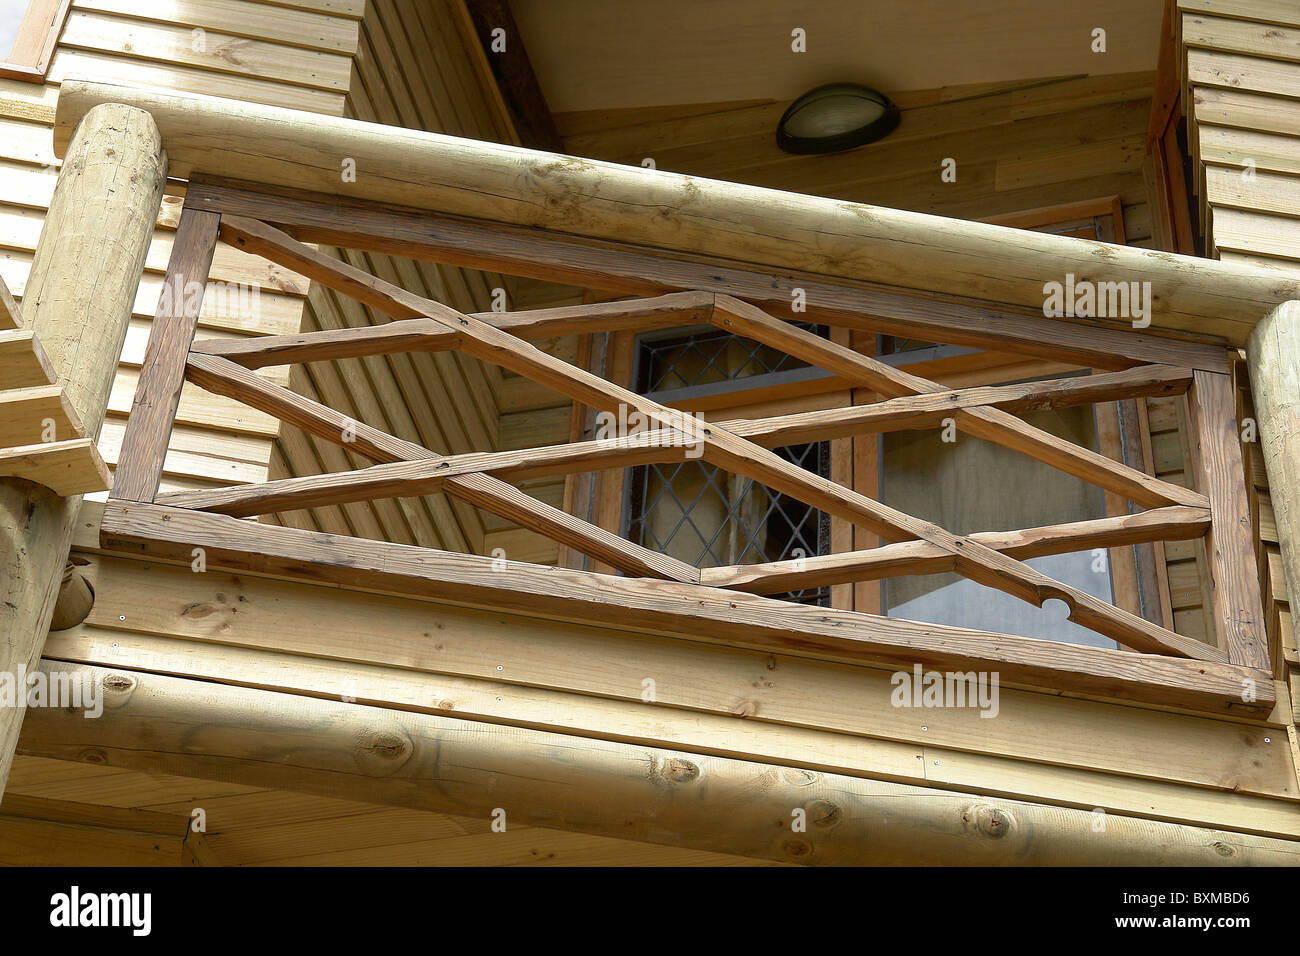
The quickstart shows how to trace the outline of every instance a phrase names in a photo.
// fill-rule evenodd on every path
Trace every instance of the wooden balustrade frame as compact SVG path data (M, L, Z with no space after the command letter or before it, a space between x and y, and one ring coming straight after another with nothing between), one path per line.
M774 292L799 280L640 248L431 216L406 210L209 182L190 185L167 275L173 288L205 282L217 240L265 257L393 318L383 326L236 340L193 341L199 301L164 302L156 315L101 532L104 545L189 562L191 547L203 547L214 565L436 597L489 600L497 606L622 627L651 626L689 637L853 662L997 669L1005 680L1038 687L1219 713L1266 714L1274 703L1258 582L1250 572L1251 539L1226 347L1081 324L952 300L938 301L858 284L820 285L808 296L816 322L888 332L919 328L932 340L1005 349L1110 370L1088 377L951 390L814 335L769 313ZM622 437L521 450L444 456L354 420L257 375L262 367L400 352L457 350L518 373L602 412L639 411L654 428ZM701 571L529 497L510 481L678 459L696 442L707 461L866 528L885 542L873 550ZM784 444L933 426L949 418L964 433L1004 445L1123 497L1146 511L1038 528L956 535L791 464L770 451ZM775 348L883 396L877 404L704 425L537 349L528 340L564 334L658 328L707 323ZM184 381L256 408L375 462L353 471L230 487L157 494L171 428ZM402 545L260 525L239 519L276 511L443 492L607 563L627 577L566 570ZM1038 606L1053 598L1066 603L1072 620L1120 643L1115 651L804 606L762 596L795 589L950 570ZM1078 550L1204 538L1221 646L1181 636L1035 571L1023 559ZM313 241L571 281L577 269L588 283L648 297L515 313L468 315L395 286L304 244ZM1132 398L1187 394L1200 480L1196 490L1173 485L1028 425L1015 412Z

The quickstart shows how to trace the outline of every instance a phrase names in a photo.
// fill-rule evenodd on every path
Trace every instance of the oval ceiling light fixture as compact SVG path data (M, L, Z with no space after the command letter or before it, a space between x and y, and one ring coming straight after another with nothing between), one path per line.
M894 130L900 122L900 111L884 94L862 85L847 83L834 83L815 88L796 99L782 116L777 129L777 145L785 152L796 154L823 154L847 150L879 140Z

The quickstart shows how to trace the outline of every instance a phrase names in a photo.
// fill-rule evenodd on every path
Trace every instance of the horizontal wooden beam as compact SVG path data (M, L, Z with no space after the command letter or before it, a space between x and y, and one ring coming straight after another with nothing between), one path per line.
M671 428L640 432L624 437L497 452L476 452L427 460L377 465L357 470L227 487L170 492L157 497L158 503L242 517L388 497L401 497L437 493L448 477L487 472L505 480L518 481L596 470L680 460L688 446L698 447L698 438ZM1185 393L1192 371L1155 366L1145 366L1125 371L1002 386L986 386L897 398L874 404L796 413L772 418L721 422L718 426L765 448L933 425L957 408L988 405L1019 411L1073 406L1137 396L1164 396ZM216 357L193 355L196 368ZM283 405L308 401L286 395ZM335 434L342 426L341 420L330 427Z
M1092 828L1092 810L1052 806L698 753L521 728L502 733L464 719L325 700L270 690L210 683L138 670L43 661L44 671L68 673L77 683L102 684L112 703L96 721L68 708L36 708L29 712L19 744L21 754L71 761L93 759L110 766L485 819L500 807L513 822L809 865L880 865L1295 865L1300 854L1294 841L1110 814L1101 838ZM836 821L792 834L789 823L793 808L805 808L810 820ZM206 742L201 752L192 745L197 736Z
M463 601L516 611L622 628L643 629L690 639L838 661L910 668L916 663L939 669L996 670L1005 683L1047 689L1053 693L1077 691L1104 698L1147 702L1203 712L1267 715L1275 702L1269 674L1210 660L1191 660L1072 645L781 602L733 591L662 581L648 581L563 569L283 528L157 505L109 501L101 522L101 544L105 549L189 563L195 546L204 550L208 566L322 581L440 600ZM1242 701L1244 681L1254 682L1257 699Z
M702 570L701 583L707 586L733 589L758 594L769 594L891 577L900 575L940 573L953 570L954 557L928 542L914 541L883 545L877 548L761 564L718 567ZM1139 513L1012 531L972 533L970 539L1019 560L1097 548L1110 548L1155 541L1188 540L1203 536L1210 525L1210 509L1185 506L1172 506Z
M607 163L213 97L174 93L68 78L61 87L56 116L55 152L62 157L75 125L95 104L124 103L146 110L160 127L174 175L187 178L204 173L305 189L601 239L629 241L694 255L718 255L741 261L1038 308L1044 307L1044 283L1074 277L1092 282L1150 283L1154 327L1217 334L1242 347L1255 323L1280 302L1300 297L1300 282L1262 268L884 208ZM338 174L344 159L356 162L356 181L346 181Z
M686 257L666 251L613 242L576 238L539 229L524 229L391 207L379 208L334 197L283 189L271 194L237 185L190 182L185 202L191 206L275 223L302 240L635 295L655 295L676 290L703 290L742 297L781 315L869 332L903 335L948 344L1008 351L1088 368L1120 369L1147 362L1216 371L1229 370L1229 355L1226 347L1087 322L1048 318L1029 309L1015 310L985 302L937 298L854 280L813 275L784 267L765 269L710 257ZM796 315L791 307L800 292L807 308Z
M0 448L85 437L85 431L62 386L48 385L0 391Z
M107 490L111 483L110 473L93 440L86 438L32 444L0 449L0 477L24 479L46 487L61 497L66 497Z
M49 385L55 383L56 375L50 362L34 333L28 329L0 331L0 382L6 388L19 388Z
M458 336L441 325L424 318L401 319L382 325L252 338L204 340L194 343L193 352L221 357L249 369L350 357L359 357L413 351L441 351L457 347ZM572 334L627 330L641 330L703 323L712 312L713 294L702 292L681 292L651 298L566 306L539 310L499 313L475 313L471 316L527 340Z

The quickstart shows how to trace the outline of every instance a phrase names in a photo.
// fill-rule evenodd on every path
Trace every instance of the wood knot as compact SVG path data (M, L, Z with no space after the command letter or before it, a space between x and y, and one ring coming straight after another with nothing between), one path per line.
M364 730L358 733L354 753L358 763L363 765L371 773L384 774L393 772L400 768L414 753L414 747L408 736L398 727L380 730L374 729Z
M839 806L829 801L819 799L811 802L806 806L807 818L810 823L815 826L829 829L839 824L843 818L843 811Z
M102 685L106 693L117 694L129 694L137 685L136 679L124 674L113 673L104 677Z
M79 752L78 759L83 762L101 765L107 765L109 761L107 755L103 750L97 749L86 749Z
M1215 852L1222 857L1230 857L1236 855L1236 849L1229 844L1220 841L1216 841L1212 845Z
M701 771L698 765L684 758L674 757L666 760L664 764L663 774L665 778L672 782L685 784L698 780L701 775Z
M795 858L802 858L811 855L812 851L812 846L808 843L802 840L794 839L789 839L783 846L784 852L789 856Z
M786 782L794 786L809 786L819 781L820 775L814 772L798 768L786 768L782 771L782 775Z
M964 815L968 822L973 820L979 832L993 839L999 839L1003 837L1014 828L1015 824L1014 818L1007 812L999 808L987 805L978 805L968 810Z

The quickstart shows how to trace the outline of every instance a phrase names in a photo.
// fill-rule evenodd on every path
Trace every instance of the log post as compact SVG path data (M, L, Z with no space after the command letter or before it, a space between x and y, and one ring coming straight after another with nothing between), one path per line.
M86 113L69 145L44 224L21 304L26 326L35 333L89 437L98 438L162 196L167 164L157 127L148 112L118 104L103 104ZM48 631L63 577L81 497L64 498L35 483L17 479L0 479L0 674L18 675L35 667ZM0 708L0 795L6 784L26 704L22 699L15 708Z
M1288 591L1293 611L1300 596L1300 301L1289 301L1277 307L1256 326L1249 339L1247 352L1250 383Z

